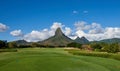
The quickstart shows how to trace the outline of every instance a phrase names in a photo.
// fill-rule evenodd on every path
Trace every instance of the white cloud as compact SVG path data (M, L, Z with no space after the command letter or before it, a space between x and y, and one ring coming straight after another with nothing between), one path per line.
M88 11L83 11L83 13L88 13Z
M75 34L80 37L87 35L86 34L84 31L80 30L78 30L78 32L77 30Z
M20 37L24 35L23 34L21 30L15 30L9 33L11 34L11 35L16 37Z
M112 38L120 38L120 28L116 27L116 28L111 27L107 27L103 29L105 30L101 33L94 34L86 33L86 35L88 38L88 39L92 41L95 40L109 39Z
M63 24L62 26L62 23L56 22L54 22L52 26L51 25L50 29L44 29L40 31L34 30L31 32L25 35L24 34L24 39L30 42L32 41L36 42L37 41L41 41L46 39L54 35L57 28L60 27L66 35L70 35L71 31L71 29L67 27L66 28Z
M79 22L75 22L75 24L74 24L76 28L76 30L75 35L80 37L85 36L87 39L91 41L95 40L99 40L113 38L120 38L120 28L118 27L113 28L115 27L109 27L103 28L100 24L96 23L94 23L88 24L87 22L83 21L77 21Z
M104 32L103 31L103 29L100 24L96 23L88 24L87 22L83 21L77 21L79 22L75 22L75 24L74 24L76 28L76 30L80 30L85 31L85 30L89 31L90 34L96 34Z
M70 36L72 32L71 28L67 27L66 26L64 31L65 35L69 36L69 34Z
M59 26L61 28L65 26L61 24L63 23L56 22L55 21L51 27L52 30L56 30Z
M87 22L83 21L78 21L77 23L76 21L74 25L75 29L71 29L70 27L67 27L61 23L57 22L54 22L53 25L48 28L46 28L42 30L38 31L39 30L34 30L29 33L28 33L23 36L23 40L24 39L30 42L31 41L33 42L40 41L44 40L54 35L57 28L60 27L65 35L71 38L71 39L75 39L78 35L80 37L85 36L88 40L92 41L95 40L99 40L111 38L120 38L120 28L118 27L108 27L104 28L98 23L92 22L94 23L88 24ZM16 31L12 31L11 34L14 36L18 36L22 35L22 34L21 30L14 30Z
M74 9L73 14L78 14L79 12L75 10Z
M105 34L106 36L106 38L120 38L120 28L116 27L115 28L111 27L109 27L105 28L104 36Z
M0 23L0 32L3 32L7 30L8 28L9 27L4 24Z
M101 26L100 24L96 23L92 23L91 25L91 29L89 31L90 34L97 34L105 32L104 31L104 30Z
M86 24L88 23L84 21L77 21L79 22L75 22L74 27L75 25L76 30L88 30L92 27L91 26Z
M43 40L47 38L53 34L51 33L50 35L50 31L43 29L45 30L40 31L34 30L30 33L26 34L24 37L25 40L30 41L38 41Z

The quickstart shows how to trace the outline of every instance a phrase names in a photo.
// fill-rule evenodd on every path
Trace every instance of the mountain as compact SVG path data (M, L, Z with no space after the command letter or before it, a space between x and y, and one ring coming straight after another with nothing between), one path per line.
M72 40L66 36L64 34L61 30L60 28L57 28L56 32L55 30L55 35L43 41L39 41L38 43L40 43L42 45L48 46L46 45L51 46L65 46L70 43L74 41Z
M17 41L13 41L16 42L17 45L29 45L31 43L24 40L15 40Z
M88 44L89 43L89 39L88 41L84 36L80 38L78 36L74 41L81 44Z
M120 43L120 38L110 38L112 39L108 39L100 40L99 42L112 43Z

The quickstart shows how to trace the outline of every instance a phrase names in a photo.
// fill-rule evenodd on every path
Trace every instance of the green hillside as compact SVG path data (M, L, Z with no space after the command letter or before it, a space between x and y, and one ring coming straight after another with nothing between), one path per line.
M100 42L111 43L120 43L120 38L112 38L110 39L105 39L100 41Z
M43 45L56 46L65 46L69 43L73 42L73 40L72 40L63 34L63 33L60 28L58 28L55 33L55 35L43 41L37 43L41 43L39 44Z
M81 44L88 44L89 42L89 40L88 40L84 37L79 38L78 36L74 41Z

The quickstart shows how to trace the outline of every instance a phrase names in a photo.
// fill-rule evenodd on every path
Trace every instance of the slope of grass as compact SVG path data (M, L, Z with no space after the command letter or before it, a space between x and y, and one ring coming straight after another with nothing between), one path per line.
M19 49L18 52L10 52L0 53L0 71L119 71L120 69L120 61L119 61L112 59L103 58L97 57L81 56L77 56L69 54L66 50L65 52L64 49L54 48L28 48L24 49Z

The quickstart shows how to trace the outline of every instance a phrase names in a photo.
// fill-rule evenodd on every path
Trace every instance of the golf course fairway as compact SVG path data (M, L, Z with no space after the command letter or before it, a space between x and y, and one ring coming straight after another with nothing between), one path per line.
M113 59L97 57L85 56L79 56L70 54L62 48L26 48L22 49L18 49L18 52L6 52L0 53L0 71L120 71L120 61Z

